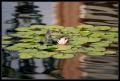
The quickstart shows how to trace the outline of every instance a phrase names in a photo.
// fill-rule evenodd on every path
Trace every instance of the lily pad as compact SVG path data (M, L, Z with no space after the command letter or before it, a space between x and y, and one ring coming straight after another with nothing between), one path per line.
M76 41L77 42L84 43L88 42L88 37L78 37L80 38L76 37L74 39L74 36L72 40Z
M94 55L98 55L111 54L114 52L105 52L107 47L114 43L117 44L118 44L118 28L106 26L97 26L86 24L80 24L79 26L75 27L66 27L55 25L32 25L28 27L20 27L16 28L17 32L15 33L10 34L8 37L3 37L2 40L2 45L6 45L7 47L3 48L9 52L14 51L15 51L19 52L22 56L23 59L26 59L24 55L23 55L24 53L27 57L28 58L46 58L54 56L54 58L63 59L72 58L76 53L74 52L81 52L85 54ZM59 39L63 37L67 37L68 39L66 45L56 45L56 44L58 40ZM48 40L44 38L47 37L47 31L49 30L51 31L50 36L50 40L51 38L53 42L51 43L46 43L45 40ZM15 44L11 46L7 46L12 43L14 43ZM18 42L17 39L13 40L14 38L13 37L18 38ZM48 35L48 39L49 41L49 37ZM13 38L12 40L9 39ZM28 56L26 55L29 54Z
M38 58L46 58L50 57L56 53L52 52L41 51L33 55L33 57Z
M58 45L58 49L55 50L70 50L71 48L71 46L67 45Z
M21 31L31 31L29 27L19 27L14 30Z
M5 39L10 39L12 37L8 36L2 36L3 41Z
M116 51L109 50L104 53L108 54L116 54Z
M37 45L36 48L41 49L47 49L47 46L45 45Z
M96 25L95 30L110 30L112 28L108 26L97 26Z
M2 44L11 44L11 41L4 40L3 39Z
M60 51L63 52L65 54L71 54L75 53L75 49L74 51L72 50L66 50L64 51Z
M74 57L74 55L72 54L57 54L52 56L54 57L52 58L61 59L68 59Z
M76 27L79 28L81 30L91 30L95 27L93 25L83 24L80 25Z
M99 38L89 37L88 43L89 42L97 42L101 40L101 38Z
M110 29L110 31L114 31L117 32L118 30L118 28L116 27L114 27Z
M32 39L22 39L19 41L24 42L30 42L28 43L33 42L35 41Z
M12 51L17 51L24 50L24 48L17 47L13 46L6 47L7 50Z
M35 28L40 29L45 28L45 25L32 25L31 24L30 29L37 29Z
M80 31L80 35L82 36L86 36L90 34L92 32L88 31Z
M35 53L40 52L36 49L22 49L24 50L19 50L19 52L26 53Z
M89 46L98 47L105 47L109 46L109 43L107 42L96 42L98 43L93 43Z
M106 34L103 32L94 32L89 36L92 37L101 37Z
M32 55L28 53L20 53L19 56L20 59L28 59L32 58Z
M58 47L58 45L50 45L52 46L47 46L47 49L57 49Z
M88 55L97 56L101 56L105 55L105 52L89 52Z

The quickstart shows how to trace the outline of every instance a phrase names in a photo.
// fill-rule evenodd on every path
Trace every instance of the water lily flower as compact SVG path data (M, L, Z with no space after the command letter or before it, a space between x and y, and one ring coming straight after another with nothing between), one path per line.
M63 45L67 43L68 39L65 38L67 37L62 37L64 38L60 38L57 42L59 43L57 44Z

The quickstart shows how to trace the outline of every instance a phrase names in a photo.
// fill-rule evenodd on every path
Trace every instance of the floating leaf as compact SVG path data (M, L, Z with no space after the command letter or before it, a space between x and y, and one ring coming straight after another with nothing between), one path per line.
M34 42L34 40L32 39L23 39L19 41L23 42Z
M109 34L111 33L108 34L108 33L105 35L101 37L108 40L113 39L118 35L114 33Z
M71 48L71 46L67 45L58 45L58 49L55 50L70 50Z
M18 47L24 48L31 47L33 45L29 43L18 43L13 46L17 48Z
M33 57L38 58L46 58L50 57L56 53L52 52L41 51L39 52L38 53L33 55Z
M118 30L118 28L116 27L114 27L110 29L110 31L114 31L117 32Z
M84 53L88 52L83 48L85 47L82 47L78 49L77 48L76 52Z
M108 26L97 26L96 25L95 30L110 30L112 28Z
M80 31L80 35L82 36L86 36L90 34L92 32L88 31Z
M115 39L110 39L108 40L114 43L117 43L118 42L118 38L113 38Z
M80 38L76 37L74 39L74 36L72 40L80 43L81 44L88 42L88 37L78 37Z
M47 49L57 49L58 47L58 45L50 45L52 46L47 46Z
M21 49L23 50L19 50L19 52L26 53L35 53L40 52L36 49Z
M101 40L101 38L99 38L89 37L88 43L89 42L97 42Z
M6 47L6 49L10 51L15 51L24 50L24 48L12 46Z
M66 59L74 57L74 55L72 54L57 54L52 56L54 57L52 58L61 59Z
M45 28L45 25L34 25L30 26L30 29L37 29L35 28L40 29Z
M2 48L6 48L7 46L6 45L2 45Z
M105 51L105 48L101 47L88 47L90 48L86 48L84 49L88 52L95 51Z
M103 32L94 32L89 36L92 37L101 37L106 34Z
M101 42L97 42L99 43L93 43L89 46L100 47L106 47L110 44L107 42L103 42L105 43Z
M94 56L100 56L105 55L105 52L90 52L87 54Z
M19 56L20 59L28 59L32 58L32 55L28 53L20 53Z
M32 45L35 47L39 49L47 49L47 46L45 45L41 45L37 44L39 45Z
M11 41L4 40L3 39L2 44L11 44Z
M93 27L95 26L86 24L82 24L76 27L81 29L79 30L91 30L95 28Z
M3 41L5 39L10 39L12 37L6 36L2 36Z
M104 53L108 54L116 54L116 51L113 51L109 50Z
M20 27L16 28L17 32L9 35L11 37L3 37L2 42L3 40L2 45L5 45L6 45L5 48L3 49L10 51L16 51L23 54L28 54L31 56L26 58L44 58L53 57L51 56L55 55L55 58L61 59L70 58L76 54L75 52L81 52L85 54L94 55L100 55L107 54L107 52L105 53L106 49L105 47L107 47L114 43L117 44L118 44L118 28L115 28L107 26L95 26L87 24L80 24L79 26L75 27L66 27L55 25L32 25L28 27ZM67 37L68 39L68 43L67 41L66 45L56 45L56 44L58 40L59 39L63 37ZM45 44L45 37L47 37L47 31L49 30L51 31L50 35L51 35L52 43L49 43ZM8 42L7 41L13 37L15 37L19 38L17 42L17 40L15 40L15 43L13 39ZM14 45L10 46L7 45L8 44L12 44L10 43L14 43ZM25 59L24 55L23 58ZM108 53L112 53L110 52L108 52ZM61 53L63 54L58 54ZM1 46L3 47L5 46ZM49 37L48 38L49 40Z
M19 27L14 30L21 31L31 31L30 28L31 27Z
M64 51L60 51L63 52L65 54L71 54L75 53L75 50L66 50Z
M59 36L63 35L59 32L54 32L50 35L54 36L58 36L61 35Z

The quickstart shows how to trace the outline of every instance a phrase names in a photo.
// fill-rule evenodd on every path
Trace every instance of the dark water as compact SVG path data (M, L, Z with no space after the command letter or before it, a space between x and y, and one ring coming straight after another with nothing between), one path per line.
M80 79L86 80L87 79L91 80L98 79L118 79L118 54L115 55L107 56L101 56L97 57L87 56L87 59L86 57L85 62L83 62L80 70L87 73L87 76L86 76ZM118 2L112 1L107 2L103 1L101 2L84 2L84 3L87 7L86 9L87 13L85 19L84 18L84 23L86 23L96 25L101 25L114 26L118 26ZM12 60L10 67L5 67L5 73L9 75L7 77L3 77L3 79L58 79L62 77L58 76L54 76L49 74L44 74L41 72L45 71L45 69L43 65L42 59L34 59L35 65L37 67L32 67L30 68L34 70L33 74L29 73L26 74L18 71L19 67L20 69L19 63L19 59L16 59ZM31 67L27 67L25 68L29 68ZM57 66L57 61L56 64ZM56 69L55 71L57 71Z
M101 1L95 2L91 2L87 1L89 2L85 2L83 3L87 5L87 7L85 8L87 12L85 19L83 19L83 22L87 24L100 25L105 25L109 26L118 27L118 2L112 1L105 1L99 2ZM89 57L88 55L88 60L87 58L85 64L84 62L85 67L83 68L84 72L87 72L88 74L88 76L83 79L93 79L91 80L98 79L118 79L118 54L117 54L113 56L109 56L93 57Z
M104 25L111 26L115 27L118 26L118 2L114 1L105 1L99 2L101 1L95 2L96 1L92 2L85 2L83 3L87 5L87 7L85 8L87 12L86 18L85 16L84 21L86 24L100 25Z

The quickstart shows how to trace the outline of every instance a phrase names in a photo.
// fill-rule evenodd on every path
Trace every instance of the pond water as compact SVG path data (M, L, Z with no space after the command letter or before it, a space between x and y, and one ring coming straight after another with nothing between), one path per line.
M97 57L87 56L87 59L86 57L85 62L82 62L80 66L81 66L80 70L88 74L87 75L87 76L81 78L81 80L86 80L105 79L118 79L118 54L114 55L108 56L101 56ZM29 62L31 62L35 63L35 67L33 66L28 65L28 66L22 67L19 65L20 59L12 59L10 65L8 61L8 63L9 67L2 67L2 70L5 69L3 77L3 79L64 79L60 77L62 76L57 75L57 74L52 75L52 74L42 73L47 69L43 66L45 65L43 61L43 59L33 59L33 60ZM86 9L87 12L86 17L84 20L85 23L98 25L102 25L117 26L118 24L118 3L116 2L93 2L91 5L91 2L83 2L88 6ZM10 27L12 25L4 23L5 21L11 19L12 17L11 15L14 11L14 6L16 6L16 2L3 2L2 5L2 14L3 12L2 19L2 35L4 35L6 30ZM52 14L53 14L53 9L51 5L53 3L49 2L37 2L34 4L39 5L40 8L38 9L42 11L40 12L46 16L44 17L43 18L43 22L47 24L51 24L53 23L51 20L55 21L51 15L49 16L47 15ZM15 53L14 52L13 57L17 57ZM55 72L56 73L57 71L58 70L54 69L53 73ZM28 63L26 62L28 61L23 61L23 66L24 66L24 62ZM56 66L58 62L57 61L59 60L56 60ZM46 61L49 61L47 58ZM10 13L5 13L8 12ZM20 71L18 70L21 69Z

